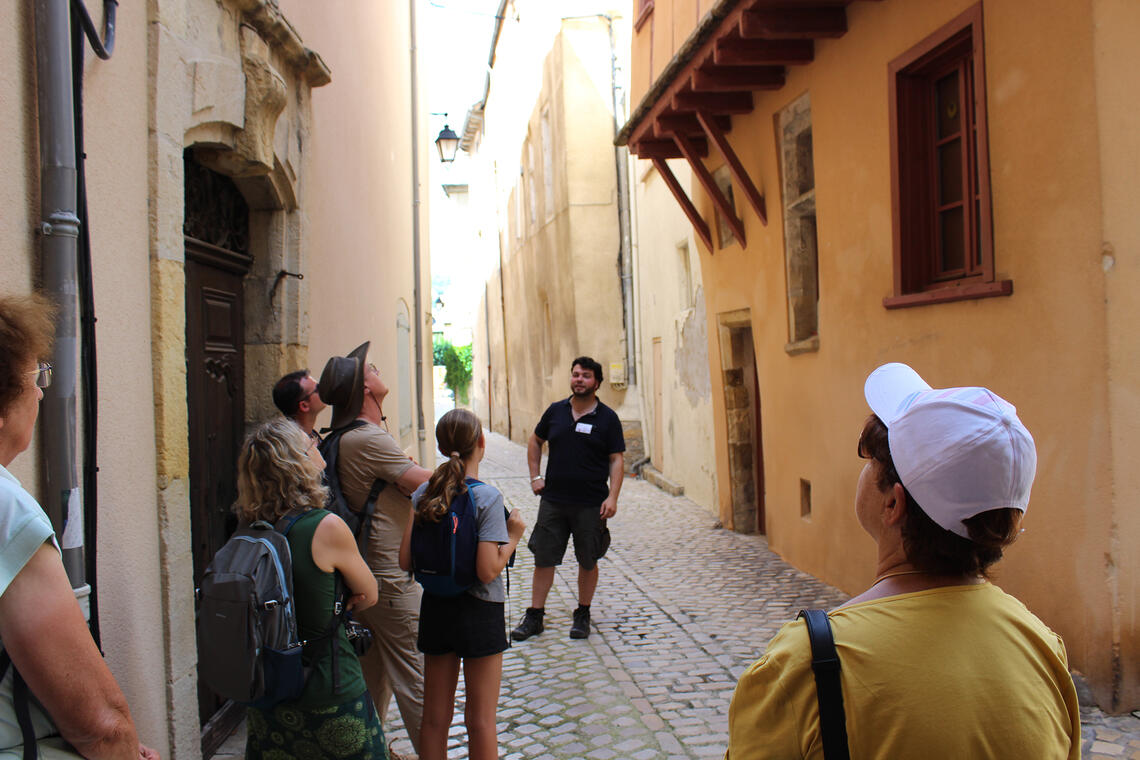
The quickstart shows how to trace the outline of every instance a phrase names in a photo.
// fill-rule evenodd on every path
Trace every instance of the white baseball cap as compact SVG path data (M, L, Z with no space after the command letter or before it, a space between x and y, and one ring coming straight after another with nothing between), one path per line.
M1037 463L1034 439L1017 417L1015 407L988 389L977 387L933 389L911 367L900 363L887 363L874 370L865 381L864 395L872 410L887 426L891 457L901 481L923 511L942 527L966 538L970 537L963 520L989 510L1008 507L1026 511Z

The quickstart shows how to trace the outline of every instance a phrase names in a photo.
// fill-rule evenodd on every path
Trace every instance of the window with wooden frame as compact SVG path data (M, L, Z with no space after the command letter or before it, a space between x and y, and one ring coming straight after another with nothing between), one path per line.
M986 104L981 5L974 6L889 64L894 262L894 294L884 299L884 306L890 308L1011 294L1012 281L995 279L986 119Z
M729 168L726 164L712 173L713 180L727 201L730 208L735 211L735 202L731 176ZM736 238L728 222L718 209L714 209L717 225L718 249L723 249L735 242Z
M784 350L791 355L819 350L819 270L811 106L810 93L805 93L779 112L777 120L784 214L784 235L789 338Z

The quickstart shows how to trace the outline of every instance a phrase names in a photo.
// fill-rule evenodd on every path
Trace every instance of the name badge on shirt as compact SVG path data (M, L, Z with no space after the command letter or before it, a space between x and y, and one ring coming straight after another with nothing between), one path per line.
M576 423L575 432L586 434L590 434L592 430L592 424L580 422Z

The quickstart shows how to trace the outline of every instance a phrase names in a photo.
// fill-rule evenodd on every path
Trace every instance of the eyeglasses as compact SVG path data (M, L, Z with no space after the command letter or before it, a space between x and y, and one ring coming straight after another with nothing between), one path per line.
M26 373L30 375L35 375L35 384L37 388L45 389L49 387L51 383L53 370L52 365L46 362L40 362L37 369Z

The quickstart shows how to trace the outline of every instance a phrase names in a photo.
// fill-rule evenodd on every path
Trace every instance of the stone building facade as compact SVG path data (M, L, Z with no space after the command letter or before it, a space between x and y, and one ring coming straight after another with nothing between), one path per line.
M860 465L852 444L868 411L860 393L866 374L885 361L907 361L935 386L986 385L1014 402L1038 444L1038 473L1024 534L998 568L997 580L1064 637L1073 666L1087 676L1098 702L1112 712L1140 707L1140 631L1137 627L1140 513L1135 507L1140 368L1128 325L1135 323L1140 232L1136 69L1140 61L1130 39L1140 27L1140 7L1120 1L809 2L779 5L751 0L636 0L630 116L618 139L669 186L697 241L708 328L718 512L726 526L765 533L770 546L799 567L851 593L870 583L874 551L850 507ZM693 175L686 188L672 169L682 159Z
M568 20L550 3L514 1L504 3L504 22L492 43L495 64L490 73L487 97L469 115L463 146L478 153L474 165L485 170L471 179L471 194L494 194L501 265L488 282L486 304L476 331L474 389L489 398L491 428L524 443L549 403L568 395L570 367L575 356L590 355L602 364L605 380L598 396L617 411L626 425L627 465L644 458L638 396L630 387L632 334L624 310L632 306L633 292L628 278L623 292L622 262L629 248L623 245L617 166L625 161L614 150L614 38L624 21L603 14L586 15L594 6L580 8L582 15Z
M247 427L275 414L268 392L278 376L307 365L318 375L325 360L371 338L373 359L391 385L389 420L409 454L426 459L424 419L431 419L428 377L418 384L414 366L430 362L430 345L415 342L416 324L426 322L416 294L428 287L426 242L415 267L413 222L415 162L427 160L411 114L416 101L410 58L413 3L361 10L353 3L324 3L321 12L297 0L161 0L119 6L115 51L107 62L88 56L84 68L84 130L98 363L98 439L91 453L99 467L96 595L102 640L109 665L125 690L143 739L167 758L197 758L220 704L198 688L193 583L227 528L234 451ZM39 209L33 5L9 4L0 9L0 25L17 62L0 81L1 125L15 142L0 160L0 194L17 212L0 218L0 291L23 292L39 285L39 244L32 231ZM26 483L37 484L42 466L32 446L13 470ZM368 44L339 44L366 34Z

